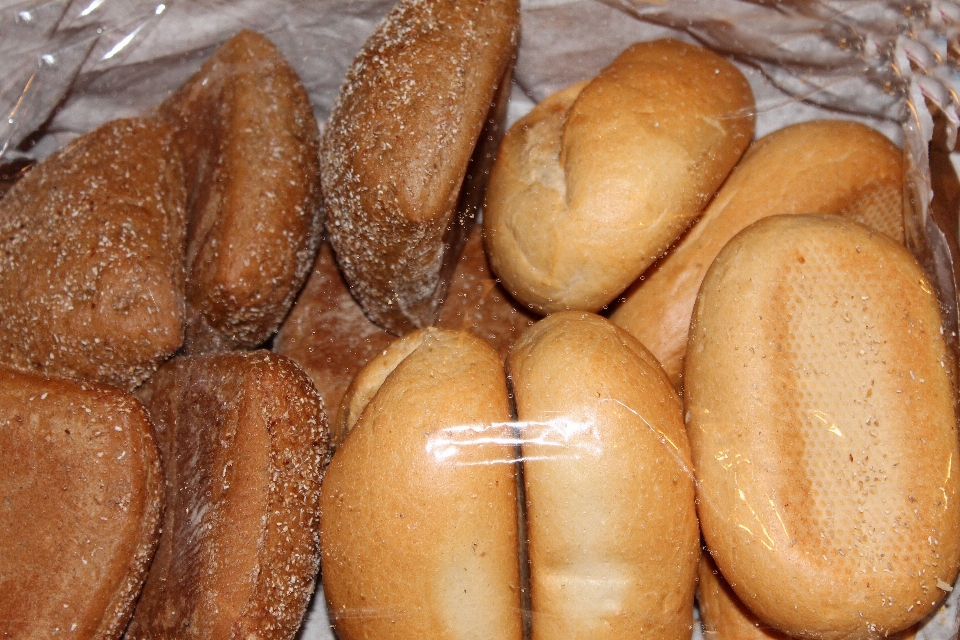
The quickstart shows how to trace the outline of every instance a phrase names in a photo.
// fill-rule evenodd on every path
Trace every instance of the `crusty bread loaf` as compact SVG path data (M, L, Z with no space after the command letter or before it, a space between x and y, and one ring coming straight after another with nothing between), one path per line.
M83 384L0 367L0 450L3 454L0 479L0 637L43 640L60 637L105 640L118 639L126 627L158 542L163 501L163 480L157 448L146 413L135 398L114 388L92 383Z
M506 382L500 360L490 347L468 333L426 329L401 338L403 357L391 361L392 367L381 367L377 358L367 366L381 368L380 375L370 378L380 385L361 394L370 400L360 411L359 420L334 455L323 484L321 505L322 571L330 616L340 640L367 638L488 638L521 639L521 625L515 459Z
M126 635L130 640L146 638L256 638L264 640L289 640L297 632L314 587L319 561L319 495L328 439L322 404L307 376L289 359L264 351L180 356L167 363L139 390L156 428L166 479L166 510L160 544Z
M251 31L242 31L222 45L200 70L159 108L177 130L176 141L183 150L188 193L187 282L186 293L190 313L186 349L191 352L258 346L274 333L289 310L308 273L319 245L320 220L318 127L306 92L296 73L268 39Z
M531 583L532 633L533 640L572 638L600 640L630 637L654 640L689 640L692 630L692 613L701 540L694 502L694 481L689 445L682 420L680 399L657 363L640 343L605 319L591 314L571 312L550 315L525 333L507 360L520 423Z
M729 61L707 50L671 39L634 44L590 83L575 85L543 101L507 132L493 168L484 211L484 235L493 268L511 294L540 314L569 309L596 311L617 297L680 235L711 198L751 140L754 126L753 95L745 78Z
M787 215L764 218L740 233L723 249L705 277L694 311L685 369L685 412L697 477L701 528L718 566L739 597L763 621L788 634L827 639L874 639L905 629L934 609L954 582L960 559L960 478L951 465L960 458L950 376L952 355L946 349L937 296L912 255L890 237L838 216Z
M455 261L480 202L488 168L500 137L519 31L519 0L401 0L365 45L348 72L322 141L322 184L328 236L351 290L371 319L398 335L434 323ZM472 155L475 165L467 168Z
M863 223L902 242L904 237L902 196L903 184L901 151L883 135L859 123L836 120L804 122L776 131L753 144L690 232L660 262L633 285L610 318L640 340L657 357L675 385L680 388L691 312L704 274L720 250L736 233L758 219L775 214L838 214Z
M74 378L96 379L128 390L136 387L182 345L184 318L183 268L185 191L179 156L171 142L173 131L161 119L145 118L111 122L82 137L30 170L0 201L0 360L14 366Z

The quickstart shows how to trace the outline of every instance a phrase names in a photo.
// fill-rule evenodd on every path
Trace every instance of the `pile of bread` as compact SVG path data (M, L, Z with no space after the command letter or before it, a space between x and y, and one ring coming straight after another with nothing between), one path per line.
M0 609L0 636L21 638L291 638L297 633L320 572L332 624L341 638L690 638L695 600L710 638L909 638L950 591L960 569L955 360L944 339L937 293L904 245L901 151L873 128L843 120L798 123L754 141L754 95L737 66L710 51L672 39L637 43L594 78L553 94L504 133L504 116L520 32L517 0L401 0L355 58L322 135L297 75L266 38L244 31L225 43L189 81L149 115L106 124L27 171L0 201Z

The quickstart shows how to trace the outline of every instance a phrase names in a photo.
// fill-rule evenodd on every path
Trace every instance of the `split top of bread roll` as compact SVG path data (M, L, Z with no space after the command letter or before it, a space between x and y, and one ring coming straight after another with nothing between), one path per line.
M496 159L486 197L484 235L492 266L510 293L532 309L543 314L566 309L597 311L616 297L678 237L712 197L751 140L754 129L754 100L746 79L733 64L713 52L674 40L660 40L632 45L592 82L575 85L546 99L508 131Z
M839 216L771 216L749 226L724 248L706 275L695 307L686 361L685 408L697 477L701 529L715 561L741 600L761 619L787 634L823 638L873 639L908 628L935 608L955 581L960 557L960 477L951 468L960 459L951 375L953 360L945 345L937 295L910 252L887 236Z

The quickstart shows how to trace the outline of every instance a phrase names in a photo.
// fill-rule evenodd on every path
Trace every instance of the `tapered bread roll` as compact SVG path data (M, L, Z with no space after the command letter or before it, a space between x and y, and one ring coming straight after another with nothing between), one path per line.
M160 544L126 635L129 640L161 638L256 638L264 640L289 640L297 631L314 588L319 562L319 492L327 450L326 422L320 400L306 375L289 359L264 351L177 357L169 362L139 391L156 427L166 479L166 510Z
M936 293L909 252L889 237L839 216L771 216L749 226L724 248L706 275L694 311L686 362L685 409L697 477L701 528L716 563L739 597L763 621L788 634L817 638L863 639L881 637L905 629L934 609L954 582L960 558L960 510L958 506L958 475L951 467L960 457L947 352Z
M30 170L0 201L0 361L19 367L72 378L95 379L127 390L135 388L182 345L184 326L184 183L180 159L172 142L173 130L157 117L113 121L82 137Z
M736 233L758 219L777 214L837 214L861 222L902 242L904 237L902 196L903 184L901 151L881 134L859 123L832 120L800 123L772 133L752 145L695 226L665 258L633 285L610 318L637 338L658 358L675 386L680 387L690 319L696 295L706 271L720 250Z
M242 31L222 45L200 70L159 108L177 130L177 143L182 147L188 188L187 298L190 314L186 348L191 352L258 346L274 333L289 310L312 265L319 242L320 216L318 128L307 94L297 74L268 39L251 31Z
M158 542L163 501L163 480L156 443L144 409L132 396L101 384L83 384L0 367L0 449L3 453L0 484L0 637L24 639L72 638L105 640L119 638L128 622Z
M597 311L623 291L678 237L712 197L751 140L754 129L754 98L745 77L729 61L705 49L672 40L660 40L632 45L591 83L575 85L543 101L507 132L493 168L484 211L484 233L493 268L511 294L540 314L569 309Z
M599 640L625 638L689 640L692 630L692 616L701 538L694 503L694 481L689 447L682 420L680 399L657 363L640 343L605 319L589 314L569 312L551 315L526 332L511 353L508 362L521 430L531 584L532 636L534 640L574 638Z
M489 166L500 138L519 32L519 0L401 0L367 42L350 69L324 134L322 157L322 181L329 239L351 290L371 319L398 335L434 323L455 262L481 200Z
M505 376L496 352L471 335L428 328L401 339L403 357L375 380L379 382L353 429L335 453L322 487L322 575L331 619L340 640L408 638L496 638L521 639L521 625L515 461ZM377 358L369 366L379 366Z

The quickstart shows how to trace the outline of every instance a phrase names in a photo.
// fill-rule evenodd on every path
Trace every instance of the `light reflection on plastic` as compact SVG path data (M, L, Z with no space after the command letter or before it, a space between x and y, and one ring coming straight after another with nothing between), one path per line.
M775 514L781 525L783 531L788 540L790 536L788 533L784 522L772 499L768 499L768 501Z
M512 422L448 427L429 437L424 450L438 462L448 461L470 447L487 446L515 447L524 444L562 449L565 458L579 459L581 454L595 456L601 455L603 449L591 422L563 419L548 421ZM518 460L510 458L458 462L459 466L473 466L507 463L515 464ZM491 430L509 430L512 434L519 430L519 435L505 436L485 436L481 434ZM524 460L556 460L562 457L556 454L541 456L525 456ZM571 443L574 436L593 433L592 441Z
M164 4L160 4L156 7L155 14L155 15L159 15L163 13L166 9L166 5Z
M110 59L116 55L128 45L137 35L144 25L140 25L136 29L121 40L103 56L104 60Z
M749 510L760 527L769 544L762 539L759 540L767 549L772 551L776 545L753 508L746 499L745 495L741 489L738 489L739 496ZM747 531L752 535L755 535L745 525L741 524L740 527Z
M56 58L51 54L44 54L41 56L41 60L48 65L54 65L56 62Z
M17 13L18 19L27 22L32 22L32 15L30 11L21 11Z
M829 420L830 416L822 411L813 410L808 413L822 422L827 426L827 430L837 436L842 438L843 434L842 433L835 423L833 423Z
M105 0L93 0L82 12L81 10L80 16L84 17L90 14L102 5Z
M686 464L679 452L680 452L678 445L668 438L663 432L656 428L643 416L634 409L615 399L607 399L604 401L613 401L631 413L638 418L652 431L659 437L660 441L669 443L673 449L673 454L678 464L689 476L693 477L693 472ZM704 410L705 414L708 411Z

